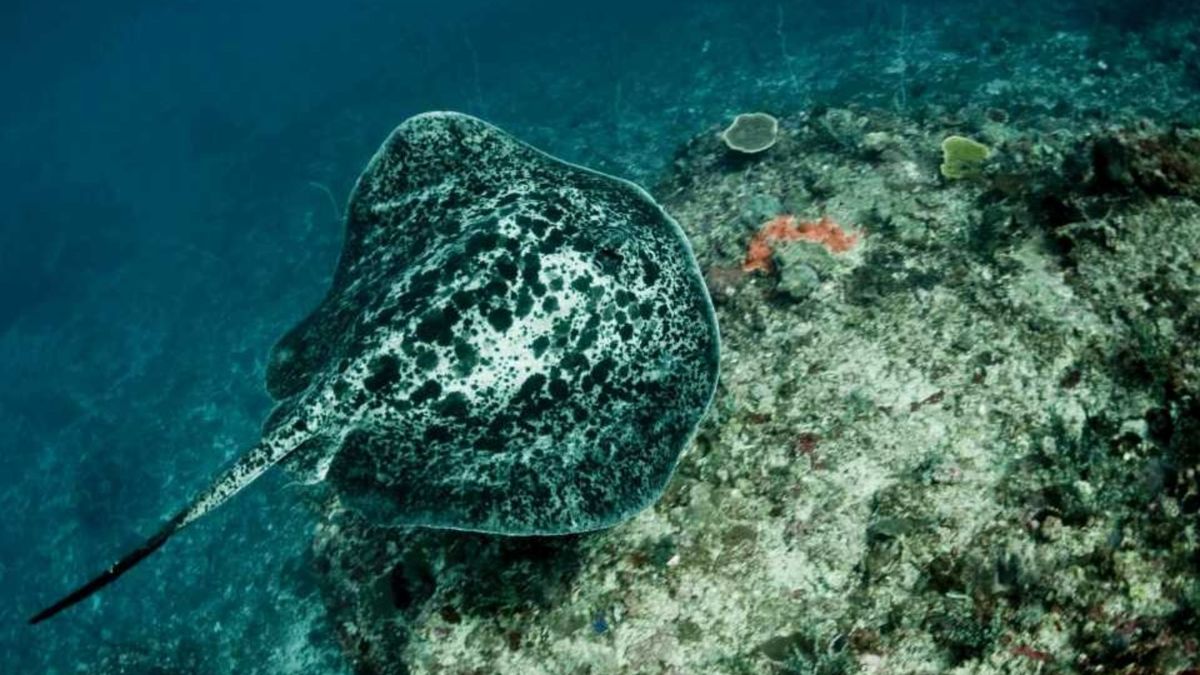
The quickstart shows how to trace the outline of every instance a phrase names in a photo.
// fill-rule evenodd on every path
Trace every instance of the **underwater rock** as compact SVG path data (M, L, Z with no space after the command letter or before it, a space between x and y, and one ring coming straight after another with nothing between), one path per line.
M869 118L854 111L842 108L830 108L815 118L816 127L827 141L833 141L829 144L845 151L856 152L863 148L869 141L875 146L868 149L872 152L881 151L883 145L887 145L886 139L876 135L869 140L867 130L870 123Z
M501 537L446 530L383 528L374 526L357 514L331 505L321 516L313 544L315 566L322 599L334 625L344 654L358 670L383 675L407 675L406 651L411 643L433 634L444 635L470 631L477 622L505 626L504 648L511 648L514 633L527 626L521 616L566 601L586 550L586 539L578 535L551 537ZM585 629L586 621L574 629ZM526 643L539 641L533 636Z
M754 228L785 210L782 203L778 196L758 194L753 194L747 198L741 212L741 222L749 227Z
M1194 197L1200 196L1200 130L1174 128L1166 132L1153 129L1112 133L1099 136L1090 142L1091 175L1090 186L1095 193L1140 194L1151 196L1180 195Z
M795 301L803 300L813 294L820 285L820 277L815 269L810 265L802 261L808 256L804 255L792 255L792 253L811 247L798 244L786 246L775 258L779 265L779 283L777 288L778 292Z

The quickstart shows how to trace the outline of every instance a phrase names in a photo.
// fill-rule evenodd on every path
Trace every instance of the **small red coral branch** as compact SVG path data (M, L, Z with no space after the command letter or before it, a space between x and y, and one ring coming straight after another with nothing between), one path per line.
M786 214L775 217L763 225L750 242L742 269L746 272L760 271L769 272L771 268L772 243L802 240L821 244L831 253L837 254L846 252L855 246L859 238L859 233L848 232L826 215L815 221L799 222L793 215Z

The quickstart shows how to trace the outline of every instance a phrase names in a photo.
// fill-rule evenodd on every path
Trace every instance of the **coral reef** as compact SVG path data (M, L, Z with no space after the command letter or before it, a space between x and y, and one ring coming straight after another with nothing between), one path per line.
M925 150L944 128L879 112L860 114L863 135L888 134L889 153L844 153L818 117L801 113L787 120L790 144L743 171L714 160L724 149L702 136L689 146L659 190L691 238L716 300L724 339L721 388L715 408L661 502L625 526L568 542L500 542L426 534L392 538L372 556L350 553L344 541L373 541L370 536L322 539L327 556L357 561L361 583L341 586L334 612L359 618L402 578L402 609L388 608L388 620L351 620L358 649L378 672L493 669L500 672L697 673L1173 672L1194 666L1200 596L1196 420L1200 407L1200 215L1187 174L1144 167L1178 166L1188 143L1142 143L1160 134L1119 135L1132 182L1112 188L1093 150L1114 132L1088 129L1034 141L1014 122L1004 162L975 181L938 184L938 161ZM761 213L794 205L797 193L825 218L807 223L786 214L755 223ZM489 586L463 550L515 576ZM835 222L863 223L864 237ZM1086 180L1062 180L1074 169Z
M992 151L987 146L972 139L956 135L952 135L943 140L941 146L943 153L943 161L940 167L941 175L947 179L956 180L978 176L982 169L984 163L989 157Z
M733 122L722 132L721 137L728 148L739 153L750 154L756 154L764 151L774 146L778 139L779 126L777 118L765 113L747 113L736 116Z

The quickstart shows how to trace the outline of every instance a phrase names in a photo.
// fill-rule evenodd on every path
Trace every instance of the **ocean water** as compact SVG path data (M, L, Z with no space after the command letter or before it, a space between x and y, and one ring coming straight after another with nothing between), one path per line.
M29 616L136 545L254 441L272 405L262 383L271 344L315 305L330 283L341 245L341 220L353 182L391 128L420 111L455 110L485 119L565 160L629 179L647 187L668 209L703 176L710 190L688 200L728 203L737 232L726 236L722 223L679 217L706 270L737 266L760 223L773 216L838 201L822 191L820 176L830 165L769 168L728 161L715 137L739 112L768 111L792 128L829 134L820 150L831 157L859 155L865 142L842 135L836 110L890 121L875 128L917 148L932 180L919 186L889 183L895 195L960 188L937 175L940 135L976 136L1013 158L1027 131L1083 139L1107 129L1194 129L1200 96L1200 27L1194 9L1173 2L655 0L5 3L0 10L0 673L590 672L916 672L911 663L871 671L887 648L841 637L836 650L852 650L841 670L807 670L766 647L738 649L715 626L713 635L658 663L635 664L612 609L590 610L581 629L544 628L534 611L501 619L405 600L405 622L484 626L522 622L520 649L466 641L487 665L434 658L429 633L414 628L407 652L368 658L346 637L348 618L331 607L313 533L326 515L280 470L175 539L128 576L45 625L26 626ZM1178 439L1143 457L1169 467L1164 490L1182 511L1159 570L1136 577L1171 605L1175 633L1195 628L1199 594L1190 580L1186 588L1158 588L1155 575L1195 578L1195 516L1184 476L1194 458ZM1068 670L1081 654L1097 659L1081 642L1001 643L998 629L984 648L967 639L923 653L940 655L928 671L984 672L988 654ZM1159 167L1169 188L1146 187L1135 159L1125 207L1144 192L1182 209L1199 198L1200 151L1177 140L1181 152ZM1177 672L1197 665L1194 642L1139 652L1114 665ZM1194 406L1195 373L1182 366L1164 409L1175 430L1185 429L1200 406ZM1177 259L1176 316L1190 316L1197 301L1196 257ZM763 412L743 402L724 404L700 438L725 438L716 426L753 423ZM777 634L794 635L803 612L745 628L767 644ZM754 354L752 332L734 325L743 313L719 317L730 323L732 353ZM758 441L745 441L746 464L768 456ZM1198 327L1181 320L1170 333L1186 344ZM1180 215L1181 242L1200 226ZM775 312L780 298L767 293L754 302ZM723 391L741 392L736 363ZM1035 634L1029 622L1004 628L1011 635ZM720 624L721 616L694 615L687 623ZM801 185L789 194L762 185ZM1194 364L1200 351L1175 354Z

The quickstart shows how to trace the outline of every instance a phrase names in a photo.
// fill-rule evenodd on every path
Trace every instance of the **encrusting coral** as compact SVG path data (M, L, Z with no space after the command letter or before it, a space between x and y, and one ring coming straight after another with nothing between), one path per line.
M946 179L956 180L976 176L981 172L983 164L991 155L992 151L988 146L972 139L961 136L953 135L945 138L941 145L943 153L943 162L940 168L941 173Z
M769 272L774 268L771 260L773 253L772 244L790 241L806 241L820 244L828 251L835 254L849 251L858 243L861 232L849 232L825 214L818 221L799 221L792 215L785 214L776 217L764 224L750 242L742 268L744 272Z
M730 126L722 132L721 138L730 149L745 154L754 154L767 150L777 142L779 125L777 118L765 113L749 113L738 115Z

